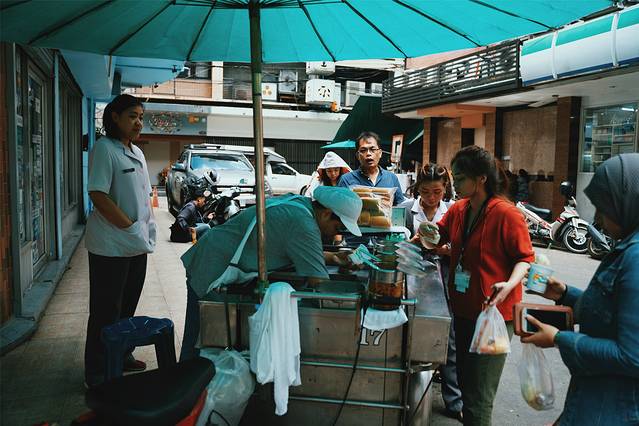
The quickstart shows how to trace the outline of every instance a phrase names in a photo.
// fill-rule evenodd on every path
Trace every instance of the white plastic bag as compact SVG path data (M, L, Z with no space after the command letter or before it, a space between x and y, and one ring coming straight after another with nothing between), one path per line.
M200 351L200 356L212 360L215 366L215 375L207 387L207 396L205 404L197 422L196 426L204 426L208 424L225 424L213 410L221 414L228 423L234 426L239 424L249 399L253 392L255 385L253 377L250 371L249 364L238 352L225 350L221 351L214 349L204 349Z
M537 410L547 410L553 408L555 399L554 388L551 371L542 349L532 344L523 344L522 355L518 368L522 396L529 406Z
M469 352L474 353L490 355L494 355L510 353L510 340L503 316L495 306L490 306L481 312L477 320L475 329Z

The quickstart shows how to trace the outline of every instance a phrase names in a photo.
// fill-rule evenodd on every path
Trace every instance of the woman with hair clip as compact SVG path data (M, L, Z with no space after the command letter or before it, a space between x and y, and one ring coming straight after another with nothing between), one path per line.
M448 212L438 224L440 237L439 245L451 243L450 271L448 283L454 323L457 351L457 373L463 401L463 419L465 425L490 425L494 400L507 355L483 355L469 352L476 321L486 304L495 305L505 319L510 337L513 331L513 306L522 300L521 282L535 258L527 227L522 216L513 204L501 195L501 183L493 156L487 151L477 146L469 146L457 152L452 161L454 186L460 200L450 207ZM426 240L436 241L436 231L430 230L422 233Z
M443 201L452 198L450 189L451 185L448 170L444 167L430 163L423 166L417 175L416 183L412 187L413 200L409 200L406 204L406 226L414 235L413 242L419 243L418 231L420 224L424 222L437 223L443 218L454 201ZM446 409L446 415L462 422L462 410L463 404L457 378L455 337L453 325L451 324L448 343L447 363L439 368L442 386L441 390ZM446 245L439 247L435 247L433 251L441 257L440 268L443 283L447 283L450 246ZM408 275L408 287L414 285L418 287L419 283L413 276ZM446 299L449 299L447 286L445 285Z
M129 95L118 95L105 107L103 119L106 135L96 142L90 154L89 167L88 192L95 208L90 214L87 221L85 239L89 257L90 304L85 353L85 383L88 388L104 382L105 350L99 336L103 327L134 315L145 279L147 260L147 254L153 251L155 246L156 227L151 204L151 187L145 158L141 150L131 142L139 137L143 124L143 105L137 98ZM124 360L124 371L140 371L146 369L146 363L136 360L130 352Z

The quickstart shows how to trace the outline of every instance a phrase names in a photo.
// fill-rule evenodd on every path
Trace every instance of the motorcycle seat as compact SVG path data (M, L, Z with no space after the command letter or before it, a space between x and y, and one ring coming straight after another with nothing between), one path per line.
M523 204L525 208L535 213L539 216L545 219L550 220L552 212L548 209L540 208L530 204Z
M94 411L101 417L105 418L118 425L130 425L151 426L174 425L187 416L196 404L202 393L215 374L215 368L212 362L200 357L184 361L172 366L117 378L90 389L87 393L85 398L87 406Z

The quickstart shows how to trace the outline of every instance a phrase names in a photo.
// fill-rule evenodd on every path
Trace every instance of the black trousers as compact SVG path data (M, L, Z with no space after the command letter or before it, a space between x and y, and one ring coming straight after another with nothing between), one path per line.
M100 337L102 328L116 322L121 319L134 316L145 280L147 261L147 254L130 257L107 257L89 253L90 306L85 351L85 377L89 383L94 381L104 374L105 366L105 350Z

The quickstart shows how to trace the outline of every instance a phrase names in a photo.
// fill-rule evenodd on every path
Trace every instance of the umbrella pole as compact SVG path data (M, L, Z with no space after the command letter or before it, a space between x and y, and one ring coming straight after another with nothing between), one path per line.
M262 78L262 48L260 16L260 8L257 0L250 0L249 5L251 63L252 83L253 123L253 130L255 146L255 167L257 246L258 268L258 289L262 294L267 282L267 274L265 244L265 178L264 155L263 127L262 96L261 82Z

